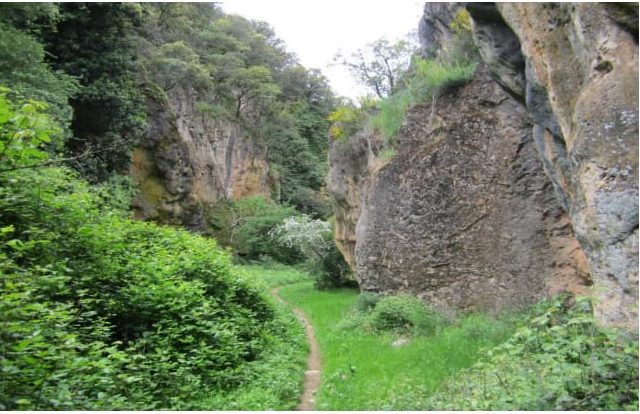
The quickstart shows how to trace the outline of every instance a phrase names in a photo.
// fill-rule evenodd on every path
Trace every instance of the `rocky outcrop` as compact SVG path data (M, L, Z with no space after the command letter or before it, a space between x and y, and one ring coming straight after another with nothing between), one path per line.
M364 131L345 142L333 142L330 151L331 168L328 188L335 202L337 223L336 238L354 267L362 290L388 293L410 292L443 309L498 309L532 303L548 293L563 290L581 291L588 282L588 273L583 253L573 234L569 221L537 156L530 120L523 108L491 80L486 69L482 69L471 83L438 100L434 117L430 105L414 107L398 137L397 155L386 164L379 160L379 139L370 132Z
M534 122L534 139L546 172L551 179L557 196L568 214L577 237L587 256L598 299L596 314L603 323L636 330L638 305L638 10L637 4L617 3L604 4L588 3L499 3L466 5L474 21L474 38L495 79L525 105Z
M334 207L335 221L334 239L338 248L353 271L356 269L355 249L357 238L356 234L357 224L361 214L361 208L370 191L371 178L378 167L377 157L382 146L382 138L372 130L366 128L348 139L344 140L333 140L330 145L329 160L330 168L327 187L330 193Z
M418 36L421 48L420 51L423 57L428 58L433 58L440 52L445 44L449 43L451 35L449 27L458 10L464 6L460 3L425 3L423 15L419 23L418 30Z
M152 219L180 224L194 230L204 230L206 226L203 216L203 207L224 198L237 198L248 195L270 195L273 182L266 159L266 150L256 143L239 122L230 119L207 117L196 110L197 96L183 91L177 91L168 96L147 97L147 109L150 126L146 139L134 150L131 174L138 183L140 195L135 202L139 218Z

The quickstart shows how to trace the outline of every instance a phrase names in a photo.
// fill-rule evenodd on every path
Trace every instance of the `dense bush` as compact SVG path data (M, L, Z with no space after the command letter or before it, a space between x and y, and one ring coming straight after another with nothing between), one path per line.
M435 333L436 329L442 324L443 320L437 313L428 307L418 298L408 295L399 295L397 296L388 296L381 299L375 306L371 312L368 319L369 325L373 330L380 332L389 331L399 333L423 335L429 335Z
M404 335L429 336L434 334L447 323L445 318L418 298L407 294L384 296L372 293L365 292L360 295L352 312L340 324L341 329L360 329L366 332L381 333L391 333Z
M230 247L241 260L257 260L269 257L283 263L295 263L304 259L297 247L293 246L288 246L273 239L269 234L284 220L298 214L295 209L275 203L262 196L254 196L231 200L224 200L207 210L206 214L210 227L210 234L224 246Z
M594 321L590 301L580 297L575 304L570 296L561 296L536 306L528 319L506 343L487 352L484 360L447 381L441 389L427 401L426 409L438 410L638 410L638 342L619 333L598 327Z
M214 241L194 236L184 231L123 219L120 213L98 208L102 198L64 169L50 168L0 176L0 224L3 234L0 262L2 282L2 323L0 331L3 346L0 403L4 409L61 409L192 408L203 389L226 389L236 387L242 380L236 371L246 362L256 360L267 346L275 313L257 291L232 273L228 257L219 251Z

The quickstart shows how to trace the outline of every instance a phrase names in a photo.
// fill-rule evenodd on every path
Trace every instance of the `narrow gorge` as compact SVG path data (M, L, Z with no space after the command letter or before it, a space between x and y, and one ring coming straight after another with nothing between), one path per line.
M205 3L88 2L0 3L0 411L135 410L519 411L638 410L638 235L639 213L638 3L293 2L252 0Z

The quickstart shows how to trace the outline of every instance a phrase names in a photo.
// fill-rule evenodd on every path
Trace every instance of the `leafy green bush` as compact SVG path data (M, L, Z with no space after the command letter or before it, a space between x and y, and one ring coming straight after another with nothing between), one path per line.
M379 294L368 292L362 292L358 297L356 304L356 310L360 312L368 312L372 310L378 303L381 299L381 296Z
M48 108L45 103L31 100L24 102L13 100L8 97L10 90L0 86L0 173L38 165L48 158L48 154L44 151L47 146L55 145L55 138L60 138L60 128L43 112Z
M277 204L262 196L243 197L237 200L224 200L207 210L206 214L210 227L210 234L224 246L231 247L235 254L242 260L261 260L266 256L284 263L295 263L303 260L303 256L295 246L288 246L273 239L270 234L283 220L298 214L294 208Z
M399 295L397 296L388 296L381 299L376 305L371 312L368 319L370 327L375 331L381 332L388 331L399 333L423 335L432 335L443 322L441 317L434 311L428 307L418 298L408 295Z
M578 298L574 305L569 295L562 295L552 300L546 301L535 307L528 319L506 343L487 352L484 360L446 382L438 392L427 400L426 409L436 410L638 410L638 339L630 339L623 334L598 327L594 321L590 302L585 298Z
M447 323L444 317L424 303L420 298L406 294L383 296L373 293L364 292L360 295L352 312L344 318L340 324L340 329L360 329L366 332L384 333L388 332L396 334L422 336L429 336L434 334Z
M5 409L203 409L203 392L234 389L248 379L244 364L260 360L263 352L276 344L272 337L280 335L282 327L272 307L259 290L234 273L228 256L220 252L215 242L183 231L125 219L119 211L103 208L104 199L73 173L63 168L41 168L0 175L0 338L3 348L0 378L0 408Z

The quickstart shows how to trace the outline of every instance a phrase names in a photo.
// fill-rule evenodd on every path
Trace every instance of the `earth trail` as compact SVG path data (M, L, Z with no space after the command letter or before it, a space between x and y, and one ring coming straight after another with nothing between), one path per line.
M276 299L290 307L296 316L302 323L304 327L306 337L309 344L310 352L307 361L307 369L305 373L304 387L300 402L296 408L297 411L309 411L314 410L315 404L315 394L320 385L321 367L321 361L319 347L315 335L313 327L307 317L301 309L292 306L279 295L280 288L273 288L271 293Z

